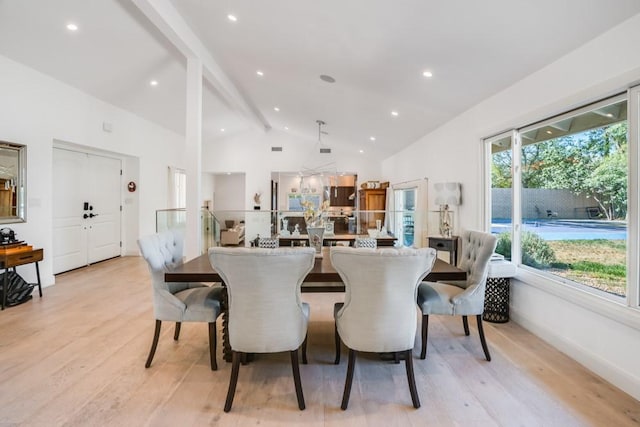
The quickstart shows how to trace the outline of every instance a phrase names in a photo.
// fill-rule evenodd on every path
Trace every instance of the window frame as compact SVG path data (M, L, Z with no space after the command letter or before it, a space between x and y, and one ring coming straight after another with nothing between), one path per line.
M483 214L485 230L490 232L492 207L491 192L491 168L492 164L491 145L496 140L511 136L512 162L511 166L512 180L512 221L511 234L512 242L511 261L518 266L517 279L590 309L596 309L603 314L621 321L633 327L640 327L640 303L639 272L640 256L639 217L640 209L638 192L640 188L640 150L638 146L640 139L640 86L635 86L622 93L607 97L526 125L482 139L484 150L483 168L485 193ZM628 151L627 168L628 191L627 210L629 219L627 225L627 290L625 296L619 296L522 264L522 257L520 245L522 224L522 184L521 180L522 140L521 135L525 132L562 120L575 117L603 106L623 100L627 100ZM620 305L634 309L621 315ZM614 303L603 307L602 300Z

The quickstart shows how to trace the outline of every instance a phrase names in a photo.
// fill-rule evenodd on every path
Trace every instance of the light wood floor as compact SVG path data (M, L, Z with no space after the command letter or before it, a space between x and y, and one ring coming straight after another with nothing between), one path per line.
M256 362L242 366L233 410L227 414L222 412L231 367L218 356L219 371L210 372L206 324L184 324L179 343L172 340L173 325L165 324L153 365L148 369L143 368L153 333L150 281L143 259L128 256L57 276L57 285L44 289L44 297L0 312L0 425L159 426L219 425L224 426L279 426L303 424L310 426L564 426L589 425L616 426L637 425L640 418L640 403L587 370L513 323L485 325L493 362L485 362L473 320L471 337L464 336L460 319L431 317L428 359L418 360L418 342L414 351L416 378L422 406L418 411L412 407L403 364L383 362L373 355L359 356L349 407L345 412L339 409L346 370L346 353L339 366L333 365L333 335L332 306L341 294L305 294L303 298L311 304L312 317L309 328L309 364L300 367L307 408L304 412L297 409L288 354L260 356Z

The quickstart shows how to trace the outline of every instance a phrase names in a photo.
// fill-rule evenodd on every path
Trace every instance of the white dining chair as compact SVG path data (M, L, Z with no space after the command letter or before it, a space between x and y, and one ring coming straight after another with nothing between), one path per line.
M177 229L163 232L142 237L137 241L142 255L147 263L151 276L153 299L154 316L156 320L154 335L150 351L144 367L149 368L156 352L160 334L162 321L170 321L175 322L174 340L178 341L182 322L207 322L209 327L209 347L211 370L217 370L216 355L216 320L221 312L222 288L218 285L209 287L201 283L165 282L164 277L165 272L170 271L183 263L183 233Z
M291 361L299 410L305 409L305 405L298 364L298 349L302 346L302 361L306 364L306 338L309 313L309 305L301 301L301 285L304 278L314 266L315 252L314 248L296 248L286 247L270 249L264 248L248 248L212 247L208 252L211 265L220 275L227 288L228 298L228 336L232 354L232 369L224 412L230 411L233 403L241 359L248 353L264 353L289 352Z
M413 406L418 409L420 403L413 370L412 351L414 346L416 331L416 313L415 300L418 286L422 279L431 271L437 253L433 248L410 249L383 248L379 249L331 247L330 260L345 284L345 300L343 306L335 312L336 329L339 338L349 349L349 360L341 408L345 410L348 404L354 374L356 351L366 352L403 354Z
M467 273L467 281L435 282L425 282L419 285L417 302L422 314L422 334L421 359L425 359L427 350L428 327L429 315L439 315L462 316L465 335L469 336L468 315L475 315L482 347L487 361L491 360L483 329L482 321L488 265L490 258L496 247L496 237L492 234L476 231L465 231L461 235L462 252L458 266Z

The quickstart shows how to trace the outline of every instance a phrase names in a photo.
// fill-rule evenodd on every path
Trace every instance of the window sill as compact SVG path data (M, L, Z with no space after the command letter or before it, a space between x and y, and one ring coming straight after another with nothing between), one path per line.
M568 302L577 305L630 327L635 329L640 330L640 310L636 307L631 307L626 304L626 298L610 295L604 292L589 288L583 285L572 283L568 281L561 280L551 275L539 272L533 269L520 265L518 268L518 272L514 279L526 285L534 287Z

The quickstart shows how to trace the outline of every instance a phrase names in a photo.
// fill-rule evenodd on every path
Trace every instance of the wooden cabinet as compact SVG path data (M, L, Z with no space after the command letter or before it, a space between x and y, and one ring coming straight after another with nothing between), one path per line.
M366 233L367 229L376 228L376 220L381 220L384 226L385 213L386 205L386 189L363 189L359 191L359 211L382 211L380 212L369 212L361 213L360 219L361 231L362 233Z

